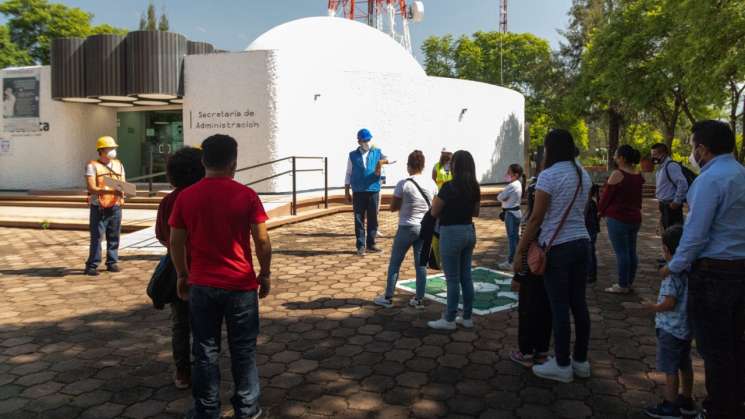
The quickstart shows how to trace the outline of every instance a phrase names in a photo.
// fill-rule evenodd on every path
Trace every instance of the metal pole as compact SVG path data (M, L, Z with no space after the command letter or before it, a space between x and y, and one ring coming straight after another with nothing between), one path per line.
M291 215L297 215L297 206L296 173L296 157L292 156L292 200Z
M329 203L328 200L328 158L324 156L324 207L327 208Z
M153 146L151 143L149 150L150 150L149 157L149 168L148 193L148 197L152 197L153 196L152 191L153 193L153 176L152 178L153 170L154 159L153 154Z

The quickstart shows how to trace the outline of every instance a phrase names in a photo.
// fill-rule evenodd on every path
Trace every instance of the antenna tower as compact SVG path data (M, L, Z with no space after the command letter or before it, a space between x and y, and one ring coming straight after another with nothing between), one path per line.
M328 0L328 16L336 16L348 19L359 21L388 34L395 40L403 45L408 52L412 53L411 37L409 27L409 21L419 22L423 18L423 1L415 1L411 6L407 5L405 0Z
M504 86L504 71L503 48L503 42L504 38L508 31L508 15L507 11L508 5L508 0L500 0L500 13L499 24L500 36L500 84Z

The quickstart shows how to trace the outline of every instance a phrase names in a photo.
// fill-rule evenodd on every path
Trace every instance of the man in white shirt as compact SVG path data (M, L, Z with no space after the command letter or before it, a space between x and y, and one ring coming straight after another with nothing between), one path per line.
M349 153L345 183L345 196L347 203L352 203L355 217L355 230L357 254L364 257L366 251L375 252L382 251L375 245L378 225L378 213L381 185L381 170L383 165L388 163L387 157L383 154L381 150L371 145L372 135L369 130L363 128L357 132L358 148Z

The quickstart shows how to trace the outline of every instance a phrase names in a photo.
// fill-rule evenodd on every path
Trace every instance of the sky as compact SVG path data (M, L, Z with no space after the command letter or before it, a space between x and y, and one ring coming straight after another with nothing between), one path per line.
M218 48L234 51L242 50L259 35L277 25L297 18L327 14L328 0L152 0L160 12L164 7L170 22L172 31L181 33L191 40L210 42ZM497 30L499 19L499 0L425 0L425 18L423 22L411 25L412 39L416 57L421 61L420 43L429 36L472 34L478 30L486 31ZM548 40L553 48L557 48L561 38L557 31L566 27L571 0L509 0L509 30L516 33L529 32ZM137 28L140 15L147 7L149 0L68 0L60 2L94 13L94 24L106 23L132 30Z

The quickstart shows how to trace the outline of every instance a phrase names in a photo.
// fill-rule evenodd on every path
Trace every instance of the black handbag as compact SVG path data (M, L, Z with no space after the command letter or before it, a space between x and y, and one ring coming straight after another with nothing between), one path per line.
M170 255L167 254L161 258L152 275L147 288L147 294L152 301L154 308L161 310L165 307L165 304L176 302L178 298L176 290L177 288L177 277L174 265L171 260Z
M439 235L437 232L437 219L431 215L431 204L427 196L418 184L411 178L407 180L412 182L419 191L430 209L425 214L421 222L420 237L423 241L423 245L420 255L420 266L426 266L431 269L436 270L440 270L441 268L432 246L434 236L439 239Z

